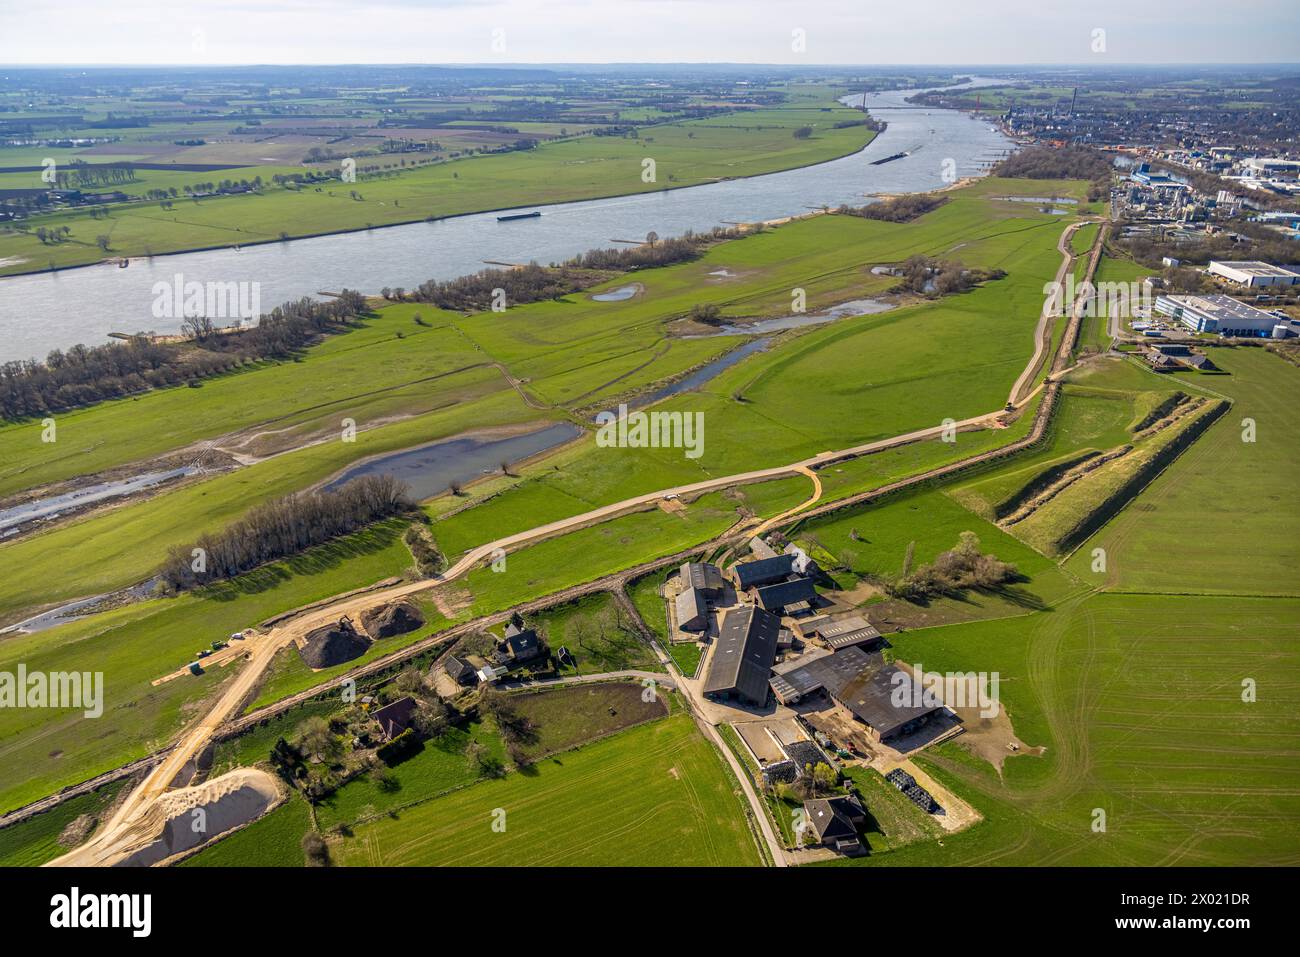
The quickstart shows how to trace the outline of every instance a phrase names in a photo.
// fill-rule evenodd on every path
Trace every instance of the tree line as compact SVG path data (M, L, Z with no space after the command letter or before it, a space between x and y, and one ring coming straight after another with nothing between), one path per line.
M920 193L896 196L860 207L840 206L837 212L869 219L897 223L910 222L948 202L948 196L931 193Z
M358 291L344 290L337 298L322 302L305 297L276 307L255 326L236 334L216 335L211 323L198 316L186 323L195 338L183 345L158 343L144 336L98 346L74 345L67 350L52 350L44 360L13 360L0 364L0 419L11 420L42 416L152 389L183 384L237 369L246 362L290 356L319 336L338 330L366 311L366 299Z
M735 229L716 229L709 233L688 232L680 237L661 240L651 233L645 244L634 247L590 250L558 264L543 266L535 262L513 269L490 268L471 275L440 281L428 280L407 294L400 290L388 290L387 297L395 299L411 299L445 309L464 312L486 310L493 307L497 289L503 291L506 304L513 305L557 298L602 282L608 272L623 272L670 265L695 259L713 242L740 235Z
M1095 201L1106 196L1114 169L1111 159L1098 150L1083 146L1072 145L1059 148L1040 146L1030 147L1006 157L992 168L992 175L1004 178L1053 179L1078 179L1090 181L1088 201Z
M204 535L191 546L173 546L157 574L165 590L176 592L227 579L349 533L384 518L409 511L413 506L407 486L390 475L369 475L350 481L337 490L295 494L256 506L241 519L214 535Z

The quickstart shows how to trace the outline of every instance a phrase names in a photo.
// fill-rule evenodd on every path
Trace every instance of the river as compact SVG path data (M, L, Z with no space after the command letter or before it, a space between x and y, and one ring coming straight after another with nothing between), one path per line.
M135 259L126 269L107 264L0 280L0 361L45 356L52 348L106 342L109 332L177 332L180 321L153 318L154 283L172 283L178 273L188 282L259 283L262 310L290 299L346 287L374 293L387 286L411 288L428 279L447 279L481 270L487 261L548 263L611 244L610 239L642 238L651 230L665 237L730 223L777 219L829 205L862 204L868 195L927 191L947 185L949 177L975 175L1011 143L985 121L957 111L911 107L904 101L917 90L868 93L866 100L871 115L888 123L888 129L860 152L819 165L748 178L618 198L532 207L543 212L540 217L501 223L489 213L256 246ZM876 167L871 162L904 151L911 155ZM1004 82L977 76L972 87ZM845 103L861 104L862 95L844 96Z

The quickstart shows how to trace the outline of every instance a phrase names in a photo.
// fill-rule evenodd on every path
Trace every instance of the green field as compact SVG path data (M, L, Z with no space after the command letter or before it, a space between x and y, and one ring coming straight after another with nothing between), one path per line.
M302 867L305 863L301 842L304 835L312 828L310 808L305 800L294 796L267 815L182 861L178 866L185 867Z
M77 210L33 216L26 222L30 229L69 226L73 232L67 241L44 245L33 235L16 231L0 234L0 274L82 265L106 258L94 241L102 233L110 237L109 255L121 257L279 241L285 232L291 238L370 228L545 202L549 204L683 187L723 179L753 176L822 162L860 150L875 135L861 125L834 130L834 123L862 115L836 103L829 89L805 102L782 108L752 110L737 116L675 122L643 129L637 139L624 136L582 137L547 142L530 151L478 156L372 176L359 174L354 185L331 182L321 188L288 189L268 185L261 193L194 199L178 198L170 211L151 201L110 205L103 220ZM644 158L655 160L655 180L646 183L642 177ZM815 134L805 139L794 138L793 131L808 124ZM221 179L232 172L204 175Z
M67 800L48 811L31 817L24 821L0 830L0 867L39 866L61 855L72 848L60 844L59 840L65 828L82 815L91 815L99 819L111 806L128 781L117 781L97 791Z
M758 850L748 828L743 806L721 758L699 733L690 717L681 714L638 727L536 764L534 774L515 773L467 788L356 828L353 836L336 841L331 848L334 861L346 865L547 866L729 866L759 864ZM505 811L505 832L492 830L497 808Z
M1032 617L912 632L894 639L900 657L938 671L1000 671L1003 699L1019 737L1033 745L1047 745L1045 757L1012 756L999 774L953 741L926 753L920 763L982 812L986 819L965 832L866 859L865 863L920 865L1294 865L1300 858L1295 821L1300 810L1292 744L1300 728L1293 703L1300 681L1300 656L1296 653L1300 604L1291 599L1097 594ZM1242 702L1242 680L1258 681L1258 702ZM1095 808L1106 811L1106 831L1092 831Z
M913 830L906 817L890 823L887 796L866 800L884 836L857 865L1294 865L1300 858L1295 822L1300 810L1292 743L1300 729L1294 706L1300 679L1300 610L1291 574L1296 527L1280 493L1295 479L1294 436L1274 407L1298 387L1294 367L1260 349L1212 349L1212 357L1229 375L1161 377L1126 359L1085 367L1066 388L1049 442L991 473L946 488L945 500L987 510L1045 468L1079 450L1123 439L1131 425L1175 389L1193 393L1209 389L1235 400L1232 409L1140 493L1057 572L1064 589L1027 614L951 622L890 636L894 656L932 671L999 672L1002 703L1020 739L1047 752L1008 757L1000 774L956 739L924 752L918 762L982 813L983 821L955 836L924 828L900 844L893 836ZM838 522L881 535L887 555L902 539L901 500ZM912 538L960 520L945 508L912 509ZM1243 405L1260 417L1255 443L1241 442ZM1090 549L1106 547L1109 570L1093 573ZM1258 572L1266 567L1280 573L1263 586ZM1240 497L1245 484L1261 494ZM1101 809L1105 830L1093 830ZM988 526L970 524L983 538Z

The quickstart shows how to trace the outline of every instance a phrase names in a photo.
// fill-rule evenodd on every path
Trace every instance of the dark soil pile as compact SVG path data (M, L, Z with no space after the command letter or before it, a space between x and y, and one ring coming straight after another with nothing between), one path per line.
M365 636L357 633L350 620L344 618L335 624L321 627L309 633L306 642L298 651L302 659L312 669L328 668L358 658L368 649L370 642Z
M399 602L370 610L362 614L361 618L364 629L374 639L381 639L412 631L424 625L425 619L417 607L409 602Z

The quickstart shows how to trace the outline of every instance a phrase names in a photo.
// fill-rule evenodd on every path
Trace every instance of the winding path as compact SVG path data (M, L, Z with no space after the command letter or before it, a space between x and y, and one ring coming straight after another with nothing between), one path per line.
M90 842L50 863L57 866L101 865L120 859L131 824L147 813L153 801L167 790L186 765L204 750L219 728L232 718L252 693L277 653L315 628L346 616L457 580L484 561L514 549L642 509L669 497L692 496L739 485L802 474L813 477L815 491L812 499L760 526L761 530L813 504L821 497L821 487L814 470L828 464L939 436L952 427L993 426L1006 410L1000 410L840 450L824 452L791 464L730 475L646 493L481 545L468 552L439 577L362 593L328 605L317 607L278 625L262 636L247 640L249 661L218 699L124 801ZM1045 305L1035 331L1035 352L1011 390L1008 405L1024 405L1036 390L1028 390L1050 348L1054 318L1050 305ZM698 725L729 760L778 866L786 863L760 802L715 729L695 713ZM1075 260L1069 241L1082 222L1067 225L1057 245L1063 259L1055 280L1061 284ZM1070 337L1067 333L1061 353L1068 358ZM1071 319L1076 323L1082 308L1077 304ZM1104 231L1099 229L1094 248L1099 248ZM676 668L668 661L669 673L680 678ZM1088 277L1096 264L1095 250Z

